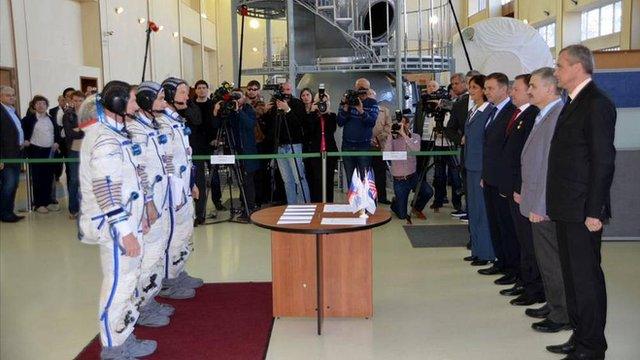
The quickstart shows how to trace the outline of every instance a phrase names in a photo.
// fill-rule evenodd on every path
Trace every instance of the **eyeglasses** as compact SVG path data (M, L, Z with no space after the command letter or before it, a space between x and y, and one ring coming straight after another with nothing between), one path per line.
M248 91L257 91L260 89L256 88L247 88Z

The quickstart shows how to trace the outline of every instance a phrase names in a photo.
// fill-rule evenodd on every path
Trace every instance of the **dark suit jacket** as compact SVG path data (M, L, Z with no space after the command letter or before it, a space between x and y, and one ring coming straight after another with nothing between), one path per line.
M61 107L57 106L48 110L50 111L48 112L51 118L55 121L57 116L57 112L61 109L59 108Z
M507 138L502 152L504 164L508 167L508 175L501 178L498 185L500 193L509 197L515 192L520 193L522 181L521 174L521 164L520 160L523 147L533 127L539 109L531 104L524 112L520 114L513 126L510 134Z
M485 135L483 153L483 168L482 177L484 182L497 187L500 183L500 179L510 175L509 169L504 162L502 153L506 138L505 132L506 127L516 108L510 100L495 117L493 121L488 126L485 131Z
M24 132L24 136L25 140L31 141L31 137L33 136L33 132L36 124L38 120L35 113L30 113L22 119L22 128ZM49 114L49 118L52 123L54 132L54 142L59 144L62 140L60 136L60 130L56 123L55 118L52 118Z
M547 208L549 217L554 221L583 222L587 216L603 220L611 217L610 200L610 189L614 175L616 150L614 144L616 109L611 100L591 81L576 97L573 101L565 106L559 117L551 144L549 159L547 181Z
M0 158L21 158L22 153L19 142L18 134L18 130L10 116L5 110L4 106L0 105ZM15 114L20 118L17 113Z
M465 123L467 119L468 115L468 111L469 95L465 94L460 97L453 105L450 114L450 118L447 124L445 131L446 136L450 139L454 141L455 144L459 145L462 137L465 133Z

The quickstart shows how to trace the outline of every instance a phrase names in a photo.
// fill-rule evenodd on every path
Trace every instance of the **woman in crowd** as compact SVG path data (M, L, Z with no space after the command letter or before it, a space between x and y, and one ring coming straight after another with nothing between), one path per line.
M300 97L305 106L306 114L304 123L305 131L305 152L319 152L324 151L331 152L338 151L334 135L337 128L337 115L329 110L330 104L330 100L329 95L325 93L321 100L319 95L315 95L309 88L305 88L300 92ZM309 181L311 202L322 202L322 167L321 158L309 158L305 167ZM326 202L331 203L333 200L334 175L337 164L337 157L327 157L326 182ZM321 101L325 104L320 105Z
M49 104L48 99L40 95L36 95L29 104L29 108L28 115L22 119L22 126L25 138L26 152L27 156L32 159L45 158L50 158L58 151L60 139L60 133L57 125L47 112ZM51 191L54 179L54 165L46 163L35 163L30 165L32 174L33 186L33 207L39 213L47 213L50 211L59 211L60 207L52 201Z
M485 75L476 75L469 80L469 91L470 99L474 101L474 107L470 110L468 119L465 125L465 136L461 139L465 149L465 155L464 164L467 172L468 210L472 251L471 259L474 266L482 266L495 259L490 233L481 181L484 137L485 126L491 114L493 107L487 100L483 90L485 79Z

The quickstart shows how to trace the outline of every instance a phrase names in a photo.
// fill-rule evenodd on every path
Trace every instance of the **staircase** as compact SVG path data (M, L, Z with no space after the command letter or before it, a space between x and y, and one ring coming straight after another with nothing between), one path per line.
M379 56L380 48L388 44L380 42L374 42L370 25L368 30L360 20L363 17L358 12L353 0L295 0L296 3L310 11L340 31L354 50L356 61L361 60L371 63L379 63L381 60Z

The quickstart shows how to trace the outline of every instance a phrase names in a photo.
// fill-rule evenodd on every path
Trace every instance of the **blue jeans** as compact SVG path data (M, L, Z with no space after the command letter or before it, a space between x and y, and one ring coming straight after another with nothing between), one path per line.
M67 174L67 188L69 196L68 203L68 209L71 214L76 214L80 211L79 184L80 186L79 177L79 162L69 162L65 164L69 170ZM71 150L68 150L67 158L75 159L79 158L79 152Z
M400 219L404 219L408 218L407 210L409 194L416 187L418 179L418 174L414 173L406 179L398 179L394 178L393 182L395 198L391 205L391 209ZM414 198L413 208L419 211L422 211L430 199L433 195L433 190L426 181L421 181L419 192L416 198Z
M3 170L0 170L0 219L9 219L15 216L14 210L15 202L15 198L19 182L20 168L20 164L4 164Z
M344 156L342 158L348 187L346 188L349 189L351 184L351 180L355 169L358 168L360 173L360 177L363 178L366 171L371 165L371 156ZM370 145L366 143L362 145L354 145L343 142L342 147L342 151L370 151Z
M310 201L310 194L307 180L306 179L304 164L301 158L286 158L284 159L277 159L278 167L280 171L284 185L288 204L301 204ZM292 145L286 144L278 147L278 154L291 154ZM293 144L293 149L295 153L302 153L302 144Z

